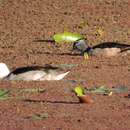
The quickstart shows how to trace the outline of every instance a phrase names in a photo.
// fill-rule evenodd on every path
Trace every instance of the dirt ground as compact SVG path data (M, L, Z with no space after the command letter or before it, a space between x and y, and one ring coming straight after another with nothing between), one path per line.
M126 56L118 56L110 58L100 57L90 57L89 60L85 61L82 56L67 55L71 52L72 44L63 44L54 46L50 43L39 42L41 43L32 42L36 39L49 39L56 33L65 31L74 32L84 35L87 39L88 42L94 45L106 41L116 41L130 44L130 0L0 0L0 62L6 63L9 67L12 70L18 67L32 65L57 64L77 64L79 65L68 70L72 71L67 75L65 79L78 81L75 83L66 81L68 80L55 81L25 82L5 81L0 81L0 88L16 89L29 88L46 88L45 92L39 93L19 93L21 94L11 93L12 99L0 101L0 129L3 130L75 130L130 130L130 98L126 98L123 94L114 94L111 96L107 96L94 94L90 96L94 101L94 103L90 104L79 103L79 100L72 90L73 90L75 86L80 84L87 88L104 85L109 88L119 86L127 86L130 90L130 54ZM43 119L34 119L34 115L43 115ZM21 96L28 100L15 99L16 96ZM83 80L85 82L79 82Z

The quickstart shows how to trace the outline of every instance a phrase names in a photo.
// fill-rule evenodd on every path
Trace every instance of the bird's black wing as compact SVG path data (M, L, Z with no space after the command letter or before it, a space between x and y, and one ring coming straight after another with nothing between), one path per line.
M29 71L42 70L44 68L41 66L26 66L28 67L24 67L18 68L11 72L12 73L16 75L19 74L24 73Z
M97 45L93 46L93 49L98 48L104 49L105 48L117 48L124 49L128 47L130 47L130 45L126 44L119 43L115 42L105 42L101 43Z

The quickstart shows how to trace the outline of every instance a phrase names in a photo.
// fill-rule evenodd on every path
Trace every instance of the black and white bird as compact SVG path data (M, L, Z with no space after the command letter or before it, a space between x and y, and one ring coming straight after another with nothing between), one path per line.
M38 66L24 67L18 68L14 70L11 73L10 71L6 64L4 63L0 63L0 79L5 80L16 80L31 81L35 81L50 80L60 80L64 78L69 72L70 71L64 72L61 68L57 67L54 67L50 65L44 66Z
M76 41L73 45L73 50L80 52L80 54L84 54L85 52L90 56L96 56L100 55L108 57L113 56L115 56L123 52L127 52L128 50L130 53L130 45L126 44L123 44L115 42L104 42L94 46L89 46L87 42L84 40L78 40L80 41Z

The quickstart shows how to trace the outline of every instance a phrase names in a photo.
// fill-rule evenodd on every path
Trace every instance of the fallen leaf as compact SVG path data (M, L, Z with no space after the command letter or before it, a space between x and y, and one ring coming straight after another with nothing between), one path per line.
M8 96L9 90L5 89L0 89L0 100L4 100L8 98Z
M84 38L82 35L74 33L69 32L65 32L63 33L59 33L54 35L53 38L55 41L56 42L58 43L63 42L74 42L81 39L85 39Z
M18 91L23 92L33 92L36 93L34 92L38 93L45 92L46 89L44 88L24 88Z
M83 96L84 94L84 90L81 86L77 86L76 88L75 86L74 92L75 92L77 96Z
M128 92L128 88L124 86L118 86L120 87L111 88L110 90L116 93L121 93Z
M128 88L127 87L119 86L121 87L111 88L107 88L103 86L98 86L100 87L90 88L92 89L87 89L87 93L95 93L109 95L109 96L112 95L114 93L121 93L128 92Z
M32 120L40 120L48 118L48 113L43 113L41 114L36 114L31 117Z
M84 96L78 96L80 100L80 102L89 104L94 102L92 98L91 97L87 95L82 95Z
M97 35L102 37L104 33L104 30L102 28L98 28L95 33Z
M90 88L92 89L87 89L87 92L90 93L95 93L109 95L112 91L110 89L103 86L99 86L101 87Z

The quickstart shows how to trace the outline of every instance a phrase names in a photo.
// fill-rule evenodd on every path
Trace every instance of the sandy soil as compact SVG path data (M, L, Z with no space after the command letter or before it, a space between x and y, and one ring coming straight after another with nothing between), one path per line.
M114 94L110 96L99 95L95 94L91 95L94 102L93 104L86 104L80 103L74 92L72 92L75 86L80 84L87 88L103 85L110 88L122 85L127 86L130 90L130 55L124 56L119 56L110 58L100 57L91 57L85 62L82 56L67 55L71 52L72 44L63 44L54 46L50 43L43 43L45 42L37 43L32 41L36 39L49 39L56 33L67 31L79 33L87 37L88 42L92 44L97 44L106 41L116 41L130 44L130 0L62 0L0 0L0 62L5 62L9 67L12 70L18 67L32 65L57 64L78 64L78 66L70 69L71 73L64 79L73 80L77 80L76 83L65 81L67 80L49 82L45 81L37 82L16 82L12 81L6 82L0 81L0 88L16 89L29 88L44 88L47 90L42 93L11 93L12 99L0 101L0 129L3 130L60 130L130 130L130 98L125 98L124 94ZM44 118L40 120L31 118L37 114L43 114ZM16 99L18 96L29 100ZM85 82L80 82L82 80Z

